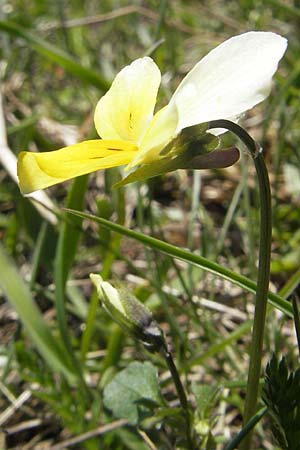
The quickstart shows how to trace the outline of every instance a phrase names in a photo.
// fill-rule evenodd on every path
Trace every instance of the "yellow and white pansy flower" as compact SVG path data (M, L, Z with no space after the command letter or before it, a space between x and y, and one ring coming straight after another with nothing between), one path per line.
M99 101L95 110L94 120L96 129L101 139L86 141L52 152L21 152L18 161L18 173L21 191L25 194L42 189L78 176L99 170L123 165L127 165L127 169L138 168L126 178L124 182L129 182L179 168L191 167L189 159L195 159L195 168L209 167L222 164L206 153L216 148L215 137L207 132L206 123L215 120L236 118L265 99L270 93L272 77L287 47L287 39L271 32L249 32L230 38L214 49L195 65L179 85L168 104L154 114L157 95L161 79L160 71L154 61L148 57L137 59L118 73L108 91ZM199 156L205 153L208 158L200 161ZM237 158L232 153L229 159L233 163ZM228 166L228 161L222 163Z

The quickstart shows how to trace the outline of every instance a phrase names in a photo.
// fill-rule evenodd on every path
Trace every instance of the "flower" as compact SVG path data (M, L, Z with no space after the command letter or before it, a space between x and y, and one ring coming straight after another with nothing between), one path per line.
M96 107L94 118L96 130L102 139L82 142L56 151L39 153L21 152L19 156L18 173L21 191L26 194L87 173L116 166L127 165L127 169L141 166L125 179L125 183L179 168L189 167L189 159L209 152L216 147L215 137L207 132L207 123L212 120L236 118L265 99L270 93L272 77L287 47L287 39L271 32L249 32L230 38L214 49L195 65L179 85L168 104L154 114L157 94L161 79L160 71L152 59L148 57L137 59L118 73L109 90L99 101ZM202 168L202 160L197 159L197 168Z

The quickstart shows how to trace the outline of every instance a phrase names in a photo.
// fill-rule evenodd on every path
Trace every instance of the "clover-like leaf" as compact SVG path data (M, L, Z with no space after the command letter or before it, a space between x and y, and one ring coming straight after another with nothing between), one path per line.
M114 417L119 418L126 418L130 424L134 425L138 423L147 416L152 415L152 410L163 404L159 386L157 369L149 362L133 362L125 369L116 375L110 383L104 388L104 405L113 412Z
M220 388L215 385L199 385L193 382L192 387L192 391L195 397L197 408L197 412L200 417L205 418L209 418L211 414L213 407L214 407L218 397L218 394L220 394Z

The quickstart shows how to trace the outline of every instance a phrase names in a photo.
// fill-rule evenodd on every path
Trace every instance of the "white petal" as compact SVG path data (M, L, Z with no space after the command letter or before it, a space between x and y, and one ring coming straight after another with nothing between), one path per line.
M224 42L213 50L194 67L183 80L170 100L177 105L179 116L178 129L213 120L224 119L239 115L265 99L270 92L272 78L285 51L287 46L287 40L277 34L269 32L249 32L230 39Z
M135 60L135 61L121 70L115 78L109 90L99 101L96 107L94 119L96 128L99 135L104 139L119 139L139 143L148 125L152 118L158 90L160 84L161 76L159 69L152 59L148 57Z

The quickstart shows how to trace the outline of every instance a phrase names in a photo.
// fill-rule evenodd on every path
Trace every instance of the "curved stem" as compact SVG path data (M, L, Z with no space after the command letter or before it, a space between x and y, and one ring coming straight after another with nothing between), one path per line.
M260 199L260 231L258 272L254 320L253 325L248 378L243 420L245 425L256 412L256 410L263 345L264 332L270 271L270 261L272 230L272 224L271 219L272 215L270 186L268 174L262 153L262 149L251 137L245 130L238 125L228 120L218 120L209 122L209 129L216 128L225 128L237 135L247 147L251 155L254 162L258 178ZM241 450L249 450L251 446L251 441L252 433L249 433L243 441L241 445Z

